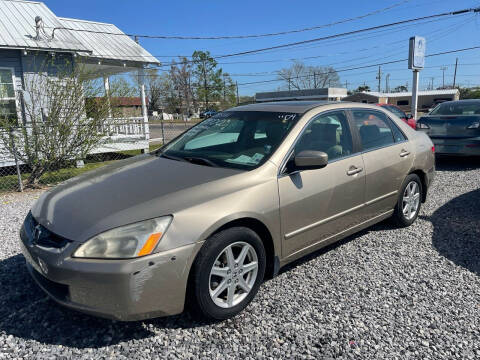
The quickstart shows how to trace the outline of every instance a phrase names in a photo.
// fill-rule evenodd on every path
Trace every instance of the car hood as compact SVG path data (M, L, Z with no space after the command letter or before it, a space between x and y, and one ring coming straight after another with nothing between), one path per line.
M225 191L225 186L204 186L208 183L217 182L232 176L244 174L245 171L223 168L210 167L162 158L152 155L143 155L116 162L67 181L44 193L32 207L32 214L38 222L54 233L71 240L83 242L97 234L116 227L159 216L171 214L188 206L219 195L215 190Z

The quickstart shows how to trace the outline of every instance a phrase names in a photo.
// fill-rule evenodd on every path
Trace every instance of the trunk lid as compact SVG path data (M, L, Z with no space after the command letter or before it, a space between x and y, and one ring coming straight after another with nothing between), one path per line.
M432 139L461 139L480 136L480 129L468 129L468 127L476 122L480 122L480 115L441 115L437 116L425 116L419 119L418 123L428 124L429 128L424 130Z

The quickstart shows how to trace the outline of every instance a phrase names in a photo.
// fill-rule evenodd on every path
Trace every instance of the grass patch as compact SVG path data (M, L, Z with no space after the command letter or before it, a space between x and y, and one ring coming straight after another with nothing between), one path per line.
M142 153L140 149L136 149L138 150L131 150L121 151L118 153L127 156L134 156L139 155ZM161 142L160 144L150 144L149 147L149 151L151 152L155 150L156 150L162 146Z
M43 174L39 181L40 185L48 186L64 181L68 179L79 175L86 172L106 165L115 161L114 159L110 161L99 162L93 163L85 163L85 166L81 168L71 167L47 172ZM14 175L9 175L0 177L0 192L13 191L18 188L18 179L16 174ZM27 172L22 174L22 180L26 180L29 176L31 174Z

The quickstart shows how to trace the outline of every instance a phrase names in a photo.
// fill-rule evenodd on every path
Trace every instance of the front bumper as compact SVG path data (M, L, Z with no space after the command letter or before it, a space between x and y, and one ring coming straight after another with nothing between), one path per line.
M189 271L194 258L202 243L197 243L135 259L115 260L85 259L74 258L70 256L80 244L72 242L62 249L49 249L33 244L23 226L20 233L22 251L27 261L27 268L38 285L51 297L60 304L92 315L125 321L129 321L177 314L183 312Z

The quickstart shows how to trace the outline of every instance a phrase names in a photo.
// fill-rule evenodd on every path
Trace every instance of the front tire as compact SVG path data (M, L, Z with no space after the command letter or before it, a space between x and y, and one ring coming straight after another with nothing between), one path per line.
M257 233L247 227L234 227L219 232L210 237L203 246L196 258L192 270L191 285L192 289L191 293L194 310L198 310L199 314L208 319L217 320L223 320L234 316L243 310L255 296L263 280L266 264L266 255L263 243Z
M408 227L415 221L418 216L421 206L421 202L423 191L422 184L417 174L409 174L405 179L400 190L398 199L392 219L397 226L402 227Z

